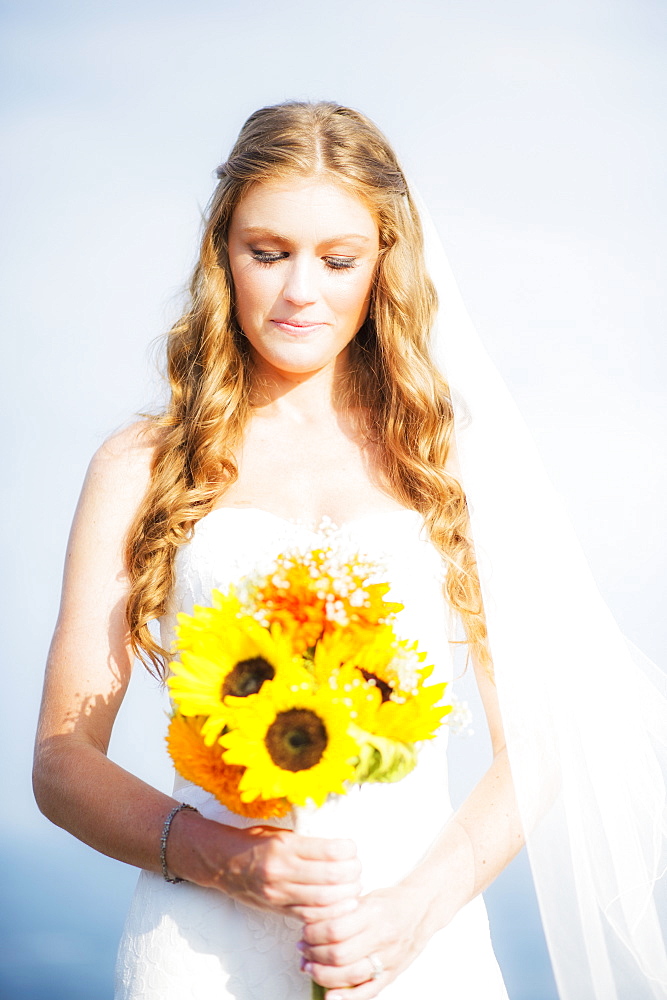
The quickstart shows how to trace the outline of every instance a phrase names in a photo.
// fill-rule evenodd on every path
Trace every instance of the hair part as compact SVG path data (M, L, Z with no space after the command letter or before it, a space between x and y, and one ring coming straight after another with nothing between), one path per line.
M213 509L238 474L234 453L241 442L250 413L251 357L235 316L234 293L226 237L233 212L251 185L289 175L324 176L353 190L369 207L379 227L380 252L368 316L352 344L351 361L342 396L345 405L365 415L365 433L376 438L380 470L389 489L403 504L423 514L430 537L447 562L445 590L451 607L461 616L469 645L484 663L489 662L481 594L472 545L465 496L459 482L444 470L453 436L453 414L448 386L431 359L428 343L437 305L435 290L424 266L421 223L393 150L378 128L360 112L334 103L288 102L256 111L245 123L227 161L217 169L218 183L206 212L200 255L190 283L189 308L167 335L167 373L172 395L164 412L150 420L159 430L149 486L128 534L125 555L130 584L127 611L131 647L150 670L164 677L169 655L150 634L149 623L166 612L174 583L174 559L179 546L190 540L195 523Z

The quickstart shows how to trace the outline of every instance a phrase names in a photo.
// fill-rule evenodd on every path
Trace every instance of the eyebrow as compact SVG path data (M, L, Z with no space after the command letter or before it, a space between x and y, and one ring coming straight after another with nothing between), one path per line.
M249 227L241 229L241 234L247 238L251 237L276 240L285 243L292 242L289 238L279 233L260 227ZM356 233L350 233L346 234L339 234L321 241L322 244L331 244L349 242L353 242L364 245L368 245L372 242L369 237Z

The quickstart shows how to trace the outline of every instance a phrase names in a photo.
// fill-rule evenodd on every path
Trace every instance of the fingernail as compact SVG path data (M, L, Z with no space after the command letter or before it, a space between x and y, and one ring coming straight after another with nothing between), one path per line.
M306 941L299 941L296 946L297 950L300 952L304 952L307 946L305 942Z
M306 960L303 956L300 959L300 971L303 972L305 971Z
M313 963L309 962L304 962L303 967L303 971L309 975L312 975L313 969Z
M342 995L337 993L327 993L326 996L326 1000L343 1000Z

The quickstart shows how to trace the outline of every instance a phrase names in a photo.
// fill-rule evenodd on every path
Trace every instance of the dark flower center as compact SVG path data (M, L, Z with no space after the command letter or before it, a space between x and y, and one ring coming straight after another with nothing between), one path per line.
M328 744L328 736L326 728L318 715L308 709L291 709L278 714L266 733L265 742L269 754L274 764L282 769L294 772L309 769L319 763Z
M361 669L360 671L366 681L373 681L378 688L381 694L382 703L389 701L393 692L393 688L385 681L372 672Z
M259 691L265 681L273 679L275 675L275 669L267 660L261 657L256 657L239 661L225 677L221 691L222 698L230 695L238 697L246 697Z

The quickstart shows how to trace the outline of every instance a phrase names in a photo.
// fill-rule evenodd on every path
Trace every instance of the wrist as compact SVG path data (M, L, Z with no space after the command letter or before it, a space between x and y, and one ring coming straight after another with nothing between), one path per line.
M259 828L241 829L208 819L197 812L184 810L176 814L173 820L167 847L167 865L170 874L203 887L234 894L244 880L243 872L247 859L247 853L253 849L255 837L252 833Z
M161 858L165 862L168 873L175 881L186 881L205 886L213 884L206 858L207 853L202 847L211 837L210 827L219 828L221 825L205 818L199 812L189 809L182 809L175 813L171 821L166 846Z
M172 823L177 815L183 811L198 812L196 808L187 803L177 803L168 814L163 825L160 843L160 864L163 877L166 882L174 884L184 881L182 877L172 874L169 870L167 863L167 846Z

